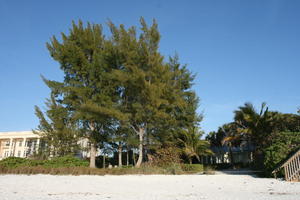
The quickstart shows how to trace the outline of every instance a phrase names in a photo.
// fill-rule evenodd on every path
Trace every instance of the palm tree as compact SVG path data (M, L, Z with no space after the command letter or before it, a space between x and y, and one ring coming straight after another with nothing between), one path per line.
M223 126L219 128L218 132L223 132L225 136L222 141L222 145L227 145L229 149L229 153L230 159L231 164L234 164L233 157L232 147L240 145L242 140L241 134L239 134L237 130L238 130L237 126L234 122L232 123L224 124Z
M256 147L253 153L255 164L254 162L255 166L259 168L263 167L264 154L263 149L269 145L272 141L272 137L274 137L274 131L277 127L277 123L281 121L279 119L280 115L276 112L269 112L267 106L266 108L266 103L262 103L261 107L259 112L256 111L254 107L251 103L245 103L244 106L239 107L239 110L236 110L234 119L237 126L237 131L239 135L243 138L243 140L247 141L248 146L252 143ZM250 158L250 153L249 156Z
M268 107L266 107L266 103L262 103L261 108L259 113L255 110L254 106L250 103L245 103L245 105L238 108L240 109L234 112L235 114L234 120L237 125L237 131L241 137L242 137L249 142L254 142L257 148L260 148L265 145L267 137L269 137L271 132L272 132L272 125L273 121L272 119L277 115L273 114L268 111Z
M201 141L202 132L200 132L197 128L193 127L182 131L180 134L180 135L179 139L178 137L179 145L182 146L182 152L188 159L190 164L192 164L192 159L195 157L200 163L200 156L203 155L209 155L213 154L211 150L209 148L210 145L208 141L202 140Z

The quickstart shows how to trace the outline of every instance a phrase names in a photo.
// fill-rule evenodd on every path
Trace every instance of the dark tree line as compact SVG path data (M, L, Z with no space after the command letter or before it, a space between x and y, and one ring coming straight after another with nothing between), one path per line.
M251 103L245 103L245 106L240 106L234 113L234 121L223 125L216 132L212 132L205 138L210 142L212 146L221 146L226 145L230 147L235 146L240 146L242 143L255 146L254 157L254 166L265 171L269 175L272 170L293 152L300 148L300 114L286 114L275 111L270 111L264 102L258 112Z

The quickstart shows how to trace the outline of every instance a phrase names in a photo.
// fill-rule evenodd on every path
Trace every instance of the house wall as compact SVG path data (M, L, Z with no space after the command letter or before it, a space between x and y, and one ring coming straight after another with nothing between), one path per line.
M33 154L38 150L40 140L40 136L35 134L31 131L23 131L21 132L0 132L0 160L4 158L12 156L17 157L27 157Z
M36 134L35 134L31 131L22 131L20 132L0 132L0 160L1 160L8 157L19 157L24 158L28 157L38 151L39 146L40 142L40 136ZM90 156L89 151L89 143L87 139L86 138L78 141L78 143L81 147L81 151L77 152L76 156L81 158L85 158ZM96 155L100 155L100 151L98 151Z

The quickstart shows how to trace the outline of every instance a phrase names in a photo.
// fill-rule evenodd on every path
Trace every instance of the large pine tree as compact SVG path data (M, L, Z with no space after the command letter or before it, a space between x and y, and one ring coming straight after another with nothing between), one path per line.
M157 23L153 20L153 24L149 27L146 23L143 18L140 19L141 27L139 36L137 38L136 28L134 27L127 29L122 25L118 27L111 23L109 24L113 35L111 39L118 53L118 57L119 68L114 73L119 81L121 109L122 113L126 115L126 121L129 127L131 127L138 136L139 140L139 157L136 166L139 167L143 160L143 148L145 144L145 138L158 141L163 144L170 140L174 134L174 130L179 127L188 129L193 126L197 126L199 121L201 121L201 117L196 114L196 110L198 105L198 100L195 94L191 89L194 75L187 70L185 66L181 66L176 55L167 62L164 61L164 57L159 53L159 46L160 36Z
M143 160L144 145L158 143L163 145L169 142L176 143L176 135L180 129L189 129L197 126L201 119L197 114L198 99L191 89L194 75L187 70L185 66L180 65L177 55L166 62L159 51L160 36L157 24L154 20L152 25L148 26L143 18L140 19L141 27L138 32L134 26L127 29L123 25L117 26L111 22L107 23L111 32L111 37L104 37L101 26L88 24L85 28L80 20L78 24L73 23L69 35L62 33L61 41L53 37L51 41L47 46L53 59L59 62L61 70L65 73L64 80L60 82L47 80L47 84L60 102L66 107L71 114L73 120L77 122L81 131L90 140L90 167L95 167L95 156L98 144L103 143L105 134L122 136L127 134L119 133L120 130L132 129L136 134L139 140L139 156L136 166L140 166ZM118 140L120 156L122 150L120 146L127 143L125 138L123 142Z
M100 137L113 123L112 117L120 115L115 106L118 94L115 83L111 75L111 73L115 66L113 62L114 60L114 54L111 43L105 39L100 25L93 25L89 24L85 28L80 20L78 25L73 22L69 35L62 34L62 41L57 40L55 35L47 46L53 59L60 63L60 68L65 73L64 81L60 83L55 81L47 81L47 84L62 97L62 102L73 114L73 119L79 122L81 130L89 140L90 146L90 167L95 167L95 158Z

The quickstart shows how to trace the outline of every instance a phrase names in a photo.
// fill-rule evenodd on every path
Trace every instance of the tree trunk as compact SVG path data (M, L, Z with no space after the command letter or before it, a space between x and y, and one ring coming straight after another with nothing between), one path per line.
M121 167L122 167L122 146L121 142L119 142L118 151L118 166Z
M95 165L96 157L96 152L97 150L96 145L93 141L92 143L90 138L90 144L91 142L90 149L90 168L96 168L96 163ZM92 122L90 122L89 125L91 132L91 136L94 131L95 129L95 124Z
M132 149L132 153L133 165L135 166L136 165L135 154L133 150Z
M139 139L139 155L138 160L135 166L138 168L140 167L143 160L143 139L145 131L145 129L143 128L139 128L139 133L138 131Z
M103 155L103 168L105 168L105 161L106 157L104 153Z
M95 163L96 157L96 145L93 143L91 143L90 154L90 168L95 168L96 167Z
M129 148L127 148L126 155L126 165L129 166Z

